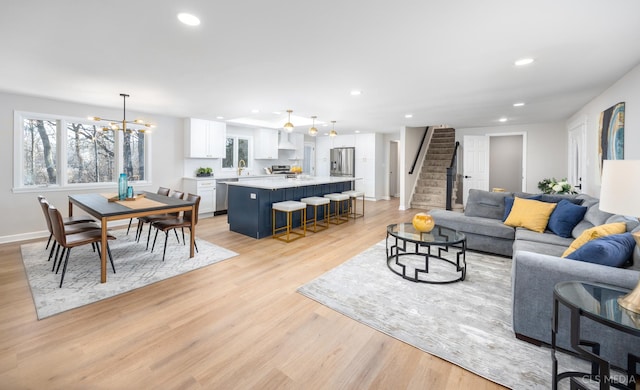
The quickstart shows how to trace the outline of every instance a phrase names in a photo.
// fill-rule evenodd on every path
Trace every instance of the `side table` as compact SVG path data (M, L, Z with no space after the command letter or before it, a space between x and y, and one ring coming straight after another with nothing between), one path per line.
M587 318L618 331L637 336L640 344L640 315L628 311L620 307L617 302L617 298L626 294L630 291L619 287L600 284L575 281L557 283L554 289L554 298L552 332L552 350L553 390L557 389L559 381L565 378L570 378L570 389L587 389L578 379L583 379L599 382L599 389L608 390L611 386L623 389L634 389L639 378L636 368L640 363L640 357L628 352L626 379L612 374L609 362L599 356L600 345L598 341L585 340L580 338L581 321L583 317ZM571 346L579 357L591 362L591 373L586 373L573 371L558 373L558 363L556 359L559 303L570 309L570 334Z

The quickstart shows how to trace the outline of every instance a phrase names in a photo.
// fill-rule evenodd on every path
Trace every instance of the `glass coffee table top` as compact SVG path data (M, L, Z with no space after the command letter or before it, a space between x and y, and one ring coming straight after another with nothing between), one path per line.
M408 241L416 243L421 243L433 245L448 245L462 242L466 238L464 234L448 228L436 225L431 232L425 233L417 231L414 227L412 223L402 223L400 224L392 224L387 226L387 230L388 234L402 239Z

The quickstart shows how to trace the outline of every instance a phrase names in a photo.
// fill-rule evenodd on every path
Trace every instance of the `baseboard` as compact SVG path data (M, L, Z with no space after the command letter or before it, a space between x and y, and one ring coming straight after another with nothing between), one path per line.
M0 236L0 244L4 244L9 243L36 239L47 238L49 235L49 231L42 231L30 232L18 234L14 235ZM127 226L129 222L128 218L127 220L123 220L113 221L109 223L109 227L122 226Z

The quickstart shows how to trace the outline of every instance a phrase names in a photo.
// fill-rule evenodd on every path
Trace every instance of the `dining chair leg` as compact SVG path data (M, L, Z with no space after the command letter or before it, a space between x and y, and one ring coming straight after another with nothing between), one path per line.
M156 230L156 235L155 233L153 244L151 250L151 252L152 254L155 247L155 245L157 238L159 230Z
M60 245L56 245L56 249L54 257L54 260L52 268L52 272L54 271L56 267L56 263L58 262L58 258L59 252L61 246ZM63 250L64 252L64 247ZM56 272L57 274L57 271Z
M67 252L68 252L68 250L67 248L63 248L59 258L57 262L58 262L57 268L56 268L55 272L56 274L59 272L61 264L62 264L62 260Z
M63 283L64 278L66 271L69 258L70 254L71 248L68 248L66 251L66 256L63 269L62 272L61 279L59 287L61 288Z
M165 261L165 257L167 244L169 231L166 231L165 234L165 240L164 245L163 256L162 261L164 262ZM176 234L177 236L177 233Z
M116 273L115 268L109 244L107 242L107 251L110 262L112 266L112 269L114 274ZM98 255L101 260L101 256L100 249L99 249L98 250ZM98 248L100 247L99 246L96 242L96 245L98 245Z
M53 255L53 253L57 246L57 242L55 241L54 241L51 247L51 248L47 262L48 261L50 261Z
M47 250L51 242L53 235L53 233L51 233L49 237L46 245L45 250Z
M150 235L152 227L152 223L149 223L149 227L147 240L146 249L144 250L148 250L149 249L148 247L150 239ZM156 238L157 236L157 231L156 233Z
M128 235L132 224L132 219L133 221L132 217L129 222L126 234Z
M198 251L197 243L194 237L194 248L197 253ZM190 234L193 234L190 226L189 228L188 226Z

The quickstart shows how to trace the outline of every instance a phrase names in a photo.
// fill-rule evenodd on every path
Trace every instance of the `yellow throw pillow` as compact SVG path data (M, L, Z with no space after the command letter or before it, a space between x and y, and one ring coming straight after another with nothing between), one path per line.
M598 238L614 234L621 234L626 232L626 223L622 222L617 222L596 226L586 230L570 244L569 248L566 249L562 256L563 258L567 256L589 241Z
M543 233L546 227L550 216L557 204L526 199L515 197L512 209L504 223L506 225L514 227L523 227L533 231Z

